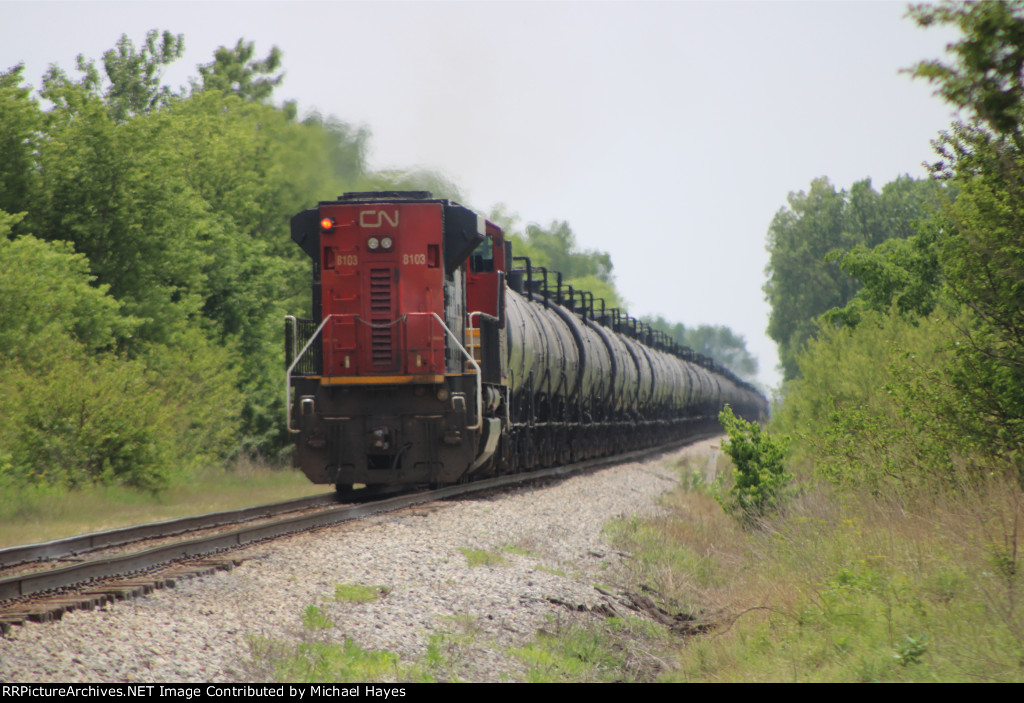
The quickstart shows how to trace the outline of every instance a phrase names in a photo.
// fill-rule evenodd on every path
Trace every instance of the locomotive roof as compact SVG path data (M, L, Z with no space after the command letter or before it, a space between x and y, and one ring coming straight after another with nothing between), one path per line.
M439 198L434 198L432 193L428 191L395 191L365 191L344 193L335 200L331 201L320 201L319 205L328 205L342 203L362 203L403 201L432 202L461 206L447 199Z

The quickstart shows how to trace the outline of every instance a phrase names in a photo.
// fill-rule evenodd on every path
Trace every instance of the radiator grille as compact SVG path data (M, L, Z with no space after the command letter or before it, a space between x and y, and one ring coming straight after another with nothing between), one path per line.
M370 269L370 318L373 326L371 330L371 356L373 365L388 366L392 365L394 357L393 340L394 326L379 327L379 325L389 325L392 321L392 269Z

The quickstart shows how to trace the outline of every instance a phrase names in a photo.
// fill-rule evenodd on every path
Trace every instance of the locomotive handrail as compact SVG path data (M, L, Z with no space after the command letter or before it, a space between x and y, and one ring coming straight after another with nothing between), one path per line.
M494 322L500 322L500 318L489 314L482 311L475 311L468 313L467 317L470 321L468 329L477 329L472 326L472 322L471 322L473 316L480 316Z
M376 326L387 327L406 321L407 317L411 315L429 315L435 318L459 350L466 358L474 369L476 377L476 390L477 420L475 425L466 427L470 430L479 430L482 426L483 395L482 390L482 374L479 364L473 358L436 312L428 313L406 313L390 323ZM329 320L333 317L341 317L341 314L329 314L323 320L303 347L287 370L286 375L286 409L287 429L289 433L296 434L302 430L292 428L291 417L292 412L291 391L291 375L299 362L319 335ZM289 315L286 320L295 318Z
M480 328L473 326L473 317L476 316L482 317L492 322L500 324L500 318L482 311L474 311L467 314L467 321L468 323L466 327L467 332L471 332Z
M479 328L473 326L473 316L479 316L495 323L500 324L501 320L497 317L481 311L474 311L467 314L467 321L468 323L466 327L467 333L471 333ZM480 348L482 358L483 348L482 330L480 330L481 336L478 338L477 343ZM473 338L473 334L469 334L469 338Z
M290 320L292 327L292 358L296 358L296 350L298 331L297 318L293 315L285 315L285 319L286 325Z
M479 365L476 361L469 353L436 312L428 313L408 313L411 315L416 315L429 314L435 318L449 336L453 342L466 358L474 369L476 377L477 420L475 425L466 427L469 430L479 430L482 426L483 395L482 392L482 373Z
M324 327L334 314L330 314L324 318L300 352L296 356L286 373L286 419L288 432L294 434L299 433L300 429L293 429L291 422L291 386L290 382L292 373L301 359L309 349L315 339L317 338ZM286 316L286 320L289 317L295 318L292 316Z

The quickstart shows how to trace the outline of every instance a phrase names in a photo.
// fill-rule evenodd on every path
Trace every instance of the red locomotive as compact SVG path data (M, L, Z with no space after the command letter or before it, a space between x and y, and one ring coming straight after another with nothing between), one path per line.
M286 330L288 427L296 442L294 461L314 483L334 483L342 494L351 492L356 483L375 488L449 484L479 476L551 465L718 432L717 414L727 402L740 417L759 418L767 411L764 397L723 368L582 292L561 284L561 275L530 264L512 268L511 247L498 227L458 204L420 192L350 193L294 216L291 236L313 260L313 320L288 319Z

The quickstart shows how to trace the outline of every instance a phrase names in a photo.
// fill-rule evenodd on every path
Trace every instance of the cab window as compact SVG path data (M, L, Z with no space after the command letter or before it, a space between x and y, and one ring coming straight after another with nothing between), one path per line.
M485 239L473 252L470 258L470 269L472 273L490 272L494 271L494 265L493 242L492 236L488 234Z

